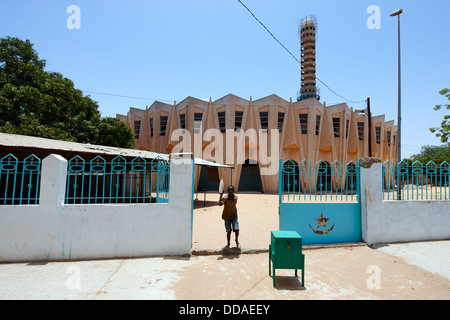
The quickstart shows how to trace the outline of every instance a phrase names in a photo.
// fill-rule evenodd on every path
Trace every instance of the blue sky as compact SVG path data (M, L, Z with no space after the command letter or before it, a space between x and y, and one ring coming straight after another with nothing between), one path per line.
M204 99L217 99L229 93L254 100L275 94L287 100L295 99L300 86L300 66L253 18L237 0L131 0L127 1L81 0L0 0L0 37L12 36L31 40L42 59L47 59L47 71L57 71L74 81L75 86L98 102L103 117L126 113L130 107L144 108L154 101L103 95L95 92L154 99L169 103L178 102L189 96ZM388 17L390 13L400 8L405 10L401 17L402 50L402 156L406 157L419 152L423 145L439 145L441 141L428 131L430 127L439 126L446 111L434 111L433 106L447 102L438 92L442 89L450 87L450 44L448 40L450 28L450 1L382 0L320 0L312 1L290 0L241 0L294 55L299 56L298 24L306 15L314 15L318 22L317 51L317 76L333 90L350 101L362 101L370 96L373 115L386 114L386 120L397 120L397 18ZM71 4L80 7L80 29L69 29L66 23L71 14L66 11ZM371 4L380 7L380 29L368 29L366 22L373 15L366 10ZM322 101L329 105L346 101L318 83ZM348 103L350 107L363 108L364 103Z

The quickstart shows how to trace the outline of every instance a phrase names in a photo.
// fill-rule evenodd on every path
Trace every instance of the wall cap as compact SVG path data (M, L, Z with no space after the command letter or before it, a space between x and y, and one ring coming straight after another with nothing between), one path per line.
M377 163L382 163L381 159L377 158L369 157L362 157L359 162L360 168L371 168L372 164Z

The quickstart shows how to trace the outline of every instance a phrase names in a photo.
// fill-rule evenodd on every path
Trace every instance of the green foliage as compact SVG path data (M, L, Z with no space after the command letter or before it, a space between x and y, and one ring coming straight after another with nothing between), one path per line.
M100 140L99 144L118 147L131 148L135 148L135 141L134 136L128 125L116 118L107 117L103 118L98 128Z
M75 138L71 137L70 134L56 127L54 127L43 124L40 123L35 115L31 114L26 114L24 113L18 116L18 124L14 125L8 121L3 127L0 127L0 131L6 133L23 135L30 136L35 136L45 138L61 140L70 141L76 142Z
M88 96L83 96L82 91L75 88L73 82L56 72L48 72L44 70L46 64L45 60L41 60L29 40L23 41L17 38L6 37L0 39L0 132L12 133L85 143L99 144L129 148L134 148L134 138L131 130L117 119L107 118L101 118L97 103Z
M420 153L415 155L412 155L408 162L412 163L418 161L425 165L430 161L433 161L436 165L440 165L442 162L446 161L450 163L450 148L448 145L436 146L432 146L426 145L428 146L423 146Z
M446 114L448 115L444 115L444 119L441 123L441 127L440 128L434 127L436 128L430 128L431 133L436 133L436 137L440 137L442 143L443 142L447 142L450 147L450 115ZM447 88L442 90L439 93L443 96L445 96L449 101L450 99L450 89ZM433 109L437 111L440 110L444 106L446 110L450 110L450 104L447 104L443 105L436 105Z

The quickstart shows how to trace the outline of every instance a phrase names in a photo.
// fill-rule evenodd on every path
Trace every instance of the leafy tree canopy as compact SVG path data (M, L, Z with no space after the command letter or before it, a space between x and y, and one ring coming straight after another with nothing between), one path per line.
M418 154L412 155L408 162L412 163L418 160L422 165L426 165L429 161L433 161L436 165L440 165L442 162L446 161L450 164L450 147L446 145L438 146L431 146L427 145L422 147L421 152Z
M29 40L24 41L18 38L7 37L0 40L0 132L4 132L70 141L128 148L134 148L134 136L126 124L115 118L101 118L97 103L88 96L84 96L81 90L75 89L73 82L56 72L45 72L46 61L40 59L32 44Z
M436 128L430 128L431 133L436 133L436 137L440 137L442 143L443 142L447 142L450 148L450 114L446 114L448 115L444 115L444 118L441 123L441 127L440 128L434 127ZM449 101L450 99L450 89L447 88L442 90L439 93L443 96L445 96ZM450 110L450 104L446 104L442 105L436 105L433 110L440 110L444 106L446 110Z

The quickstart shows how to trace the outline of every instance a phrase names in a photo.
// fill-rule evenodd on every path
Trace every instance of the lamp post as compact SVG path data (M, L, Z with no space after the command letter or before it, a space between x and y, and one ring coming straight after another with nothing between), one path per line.
M400 16L403 11L404 10L400 9L390 14L391 17L398 16L398 120L397 143L397 166L401 161L401 61L400 35ZM401 188L399 180L397 183L397 196L398 200L401 200ZM399 177L396 178L399 179Z
M400 9L390 14L391 17L398 16L398 120L397 143L397 164L401 162L401 57L400 52L401 54L400 39L400 16L403 11L404 10Z
M372 157L372 119L370 107L370 98L367 98L367 110L356 109L355 111L360 113L360 115L363 115L368 117L368 131L369 129L368 136L368 147L369 157Z

